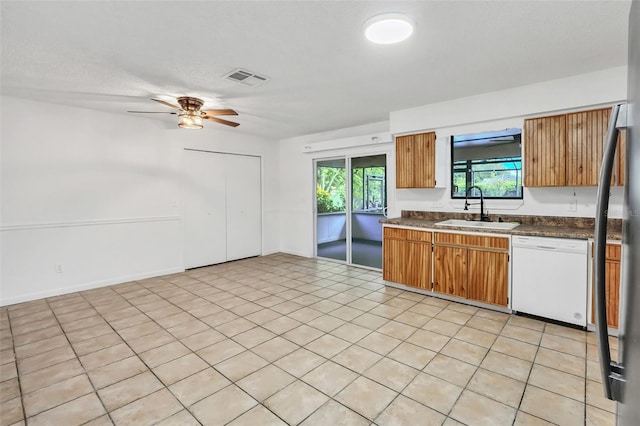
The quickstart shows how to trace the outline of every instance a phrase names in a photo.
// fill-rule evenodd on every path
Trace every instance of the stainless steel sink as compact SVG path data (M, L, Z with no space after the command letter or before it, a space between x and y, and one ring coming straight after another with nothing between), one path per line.
M459 219L451 219L436 223L436 225L456 227L483 229L510 230L520 225L516 223L504 222L491 222L471 221Z

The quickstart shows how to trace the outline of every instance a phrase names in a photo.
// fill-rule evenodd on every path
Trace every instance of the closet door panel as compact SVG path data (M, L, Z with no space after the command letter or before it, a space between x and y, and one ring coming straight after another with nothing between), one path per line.
M226 164L227 236L227 260L234 260L262 254L261 191L261 158L253 156L227 155L225 160Z
M193 268L227 261L226 240L226 187L225 158L224 154L185 150L183 158L183 216L185 232L184 251L184 260L185 268Z

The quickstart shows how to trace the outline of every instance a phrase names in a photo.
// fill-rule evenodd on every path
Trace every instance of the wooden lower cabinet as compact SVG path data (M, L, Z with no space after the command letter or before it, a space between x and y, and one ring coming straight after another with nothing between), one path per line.
M434 291L446 294L504 307L508 306L508 268L509 256L508 251L509 243L508 238L479 236L475 235L435 232L434 237Z
M440 246L434 245L434 282L433 287L434 291L441 293L464 298L467 298L467 249L462 247Z
M431 290L431 262L432 254L431 231L421 231L384 227L383 257L383 279L389 281L426 290Z
M468 248L468 286L467 298L496 305L507 306L508 302L508 253L485 250L474 248Z
M482 235L421 231L384 227L383 279L417 288L504 307L508 305L509 238L497 237Z
M605 282L607 319L608 327L617 329L619 325L620 284L621 264L621 244L610 243L612 244L607 244L605 258ZM593 297L595 293L595 270L593 270L592 295L592 312L591 320L595 325L595 297Z
M383 249L384 254L383 259L383 279L385 280L404 284L406 280L405 276L407 252L407 244L406 240L387 238L385 235Z
M431 269L432 247L430 242L428 243L409 241L407 242L408 254L408 259L406 271L406 277L405 284L425 290L431 290Z

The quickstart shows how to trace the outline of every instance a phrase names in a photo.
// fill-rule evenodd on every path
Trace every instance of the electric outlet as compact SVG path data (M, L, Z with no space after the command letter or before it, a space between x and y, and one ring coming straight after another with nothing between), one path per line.
M62 264L55 264L55 266L54 268L56 273L64 273L64 268Z
M435 208L442 208L443 206L443 202L438 200L439 201L433 201L432 203L432 207Z
M569 206L568 211L572 212L576 212L577 210L577 200L572 200L569 202Z

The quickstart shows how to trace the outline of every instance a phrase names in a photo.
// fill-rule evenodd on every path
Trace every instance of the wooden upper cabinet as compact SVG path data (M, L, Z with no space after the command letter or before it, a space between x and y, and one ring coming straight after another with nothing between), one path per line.
M396 188L435 188L435 132L401 136L396 137Z
M601 169L605 140L611 108L583 111L547 117L525 119L524 162L524 185L530 187L563 186L597 186ZM621 130L619 138L611 185L624 185L624 157L625 133Z
M565 161L566 115L560 115L547 117L526 119L524 125L524 185L529 187L566 186Z
M431 188L435 187L435 142L436 136L435 132L414 135L415 150L414 165L414 188Z
M396 137L396 188L411 188L413 184L413 159L415 154L414 135L408 135L406 136L402 136Z
M567 186L597 186L601 169L604 145L611 108L570 113L566 115L567 136L566 153L566 166Z

